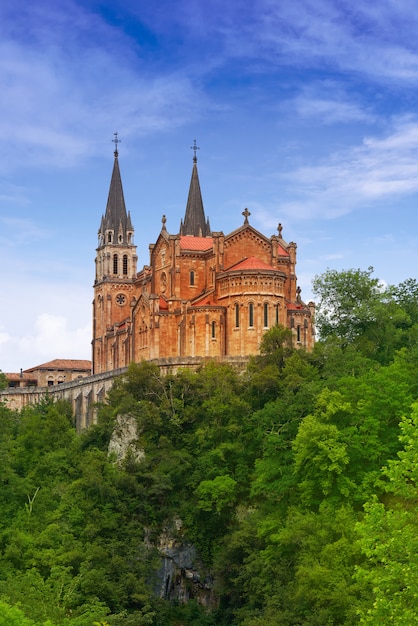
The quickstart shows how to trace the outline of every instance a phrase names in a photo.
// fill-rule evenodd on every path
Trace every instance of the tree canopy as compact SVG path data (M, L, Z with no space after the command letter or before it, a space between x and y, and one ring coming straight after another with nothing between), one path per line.
M64 402L46 401L17 413L0 404L0 624L30 626L142 626L224 626L417 624L415 604L418 595L417 532L418 342L417 283L411 279L398 286L383 287L369 270L329 271L316 279L320 339L311 353L292 348L289 329L274 327L264 335L259 353L242 372L224 363L210 362L196 371L186 370L163 376L153 363L132 364L115 383L105 402L97 408L97 423L82 433L76 432L70 407ZM129 423L137 430L122 456L111 452L110 440ZM172 554L182 549L175 575Z

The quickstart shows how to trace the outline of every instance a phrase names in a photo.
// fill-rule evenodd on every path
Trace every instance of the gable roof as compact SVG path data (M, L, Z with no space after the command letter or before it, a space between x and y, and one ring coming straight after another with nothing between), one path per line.
M280 256L289 256L289 252L279 243L277 247L277 254Z
M225 236L225 244L230 244L234 238L246 231L254 235L267 244L271 246L271 238L266 237L265 235L256 229L250 224L248 222L244 222L244 224L230 233ZM289 256L289 253L286 247L284 240L280 240L283 242L277 244L277 254L280 256Z

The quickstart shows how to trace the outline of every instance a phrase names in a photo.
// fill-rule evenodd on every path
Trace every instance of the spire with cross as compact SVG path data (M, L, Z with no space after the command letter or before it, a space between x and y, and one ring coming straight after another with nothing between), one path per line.
M192 147L191 145L191 148L194 152L193 162L196 163L197 163L197 150L198 150L201 148L197 146L196 139L194 139L194 143Z
M200 149L197 144L195 139L191 148L194 152L192 175L190 184L185 216L180 225L180 234L184 236L205 237L211 236L210 226L208 221L206 221L197 168L197 159L196 152Z
M118 137L118 132L115 132L114 135L114 139L112 139L112 141L115 145L114 156L117 157L118 157L118 145L121 141Z

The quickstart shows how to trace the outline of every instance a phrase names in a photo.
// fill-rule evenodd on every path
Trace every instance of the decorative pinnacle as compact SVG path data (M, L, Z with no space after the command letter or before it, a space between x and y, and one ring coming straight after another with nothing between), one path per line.
M121 141L118 137L118 132L115 132L114 135L114 139L112 139L112 141L115 145L114 156L117 157L118 155L118 143L121 143Z
M197 163L197 159L196 152L201 148L197 146L196 139L194 139L194 145L192 146L191 147L192 150L194 150L194 154L193 161L195 163Z
M248 224L249 223L248 218L251 214L247 207L242 213L243 216L245 217L244 224Z

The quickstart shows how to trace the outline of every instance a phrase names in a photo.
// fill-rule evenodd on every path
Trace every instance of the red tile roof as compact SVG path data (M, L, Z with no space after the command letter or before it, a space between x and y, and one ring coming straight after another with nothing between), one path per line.
M289 252L279 244L278 243L277 252L279 256L289 256Z
M162 310L168 310L168 304L164 298L160 296L159 299L159 309Z
M211 237L197 237L186 235L188 236L180 236L180 245L182 249L189 250L194 250L205 251L211 249L213 244Z
M91 370L92 364L90 360L64 359L56 359L51 361L28 369L24 370L24 372L33 372L39 370L45 369L64 370Z
M37 379L33 376L29 374L22 372L22 374L18 373L4 373L8 381L16 381L20 380L31 381L36 381Z
M206 295L204 296L198 300L194 301L191 306L216 306L216 303L213 298L212 295Z
M261 260L256 257L252 256L241 261L231 267L230 267L228 271L245 270L275 270L275 268Z

